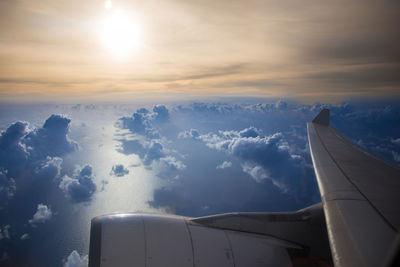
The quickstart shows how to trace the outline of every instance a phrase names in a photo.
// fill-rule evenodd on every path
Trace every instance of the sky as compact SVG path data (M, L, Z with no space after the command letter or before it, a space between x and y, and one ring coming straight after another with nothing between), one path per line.
M398 1L296 1L292 0L276 1L255 0L245 1L184 1L180 0L160 1L111 1L107 4L100 0L77 1L43 0L0 0L0 98L4 101L75 101L79 100L120 101L155 98L172 99L187 97L223 96L284 97L295 98L308 103L319 101L330 103L359 98L372 99L390 97L399 97L399 81L400 9Z
M180 0L118 1L0 0L0 266L50 266L87 267L90 220L96 216L118 212L142 212L163 213L194 217L228 212L255 211L294 211L319 202L320 198L309 149L306 124L324 108L330 108L332 125L361 147L390 164L400 166L400 30L400 1L322 1L300 0L196 1Z

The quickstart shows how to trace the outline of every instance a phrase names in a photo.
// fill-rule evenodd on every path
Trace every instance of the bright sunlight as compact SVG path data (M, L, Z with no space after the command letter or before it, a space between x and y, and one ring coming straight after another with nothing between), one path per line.
M107 17L103 21L101 27L100 36L102 43L109 53L110 53L118 59L123 60L129 58L142 43L142 35L140 27L137 21L135 21L129 13L121 9L113 9L111 1L105 2L105 6L107 10Z

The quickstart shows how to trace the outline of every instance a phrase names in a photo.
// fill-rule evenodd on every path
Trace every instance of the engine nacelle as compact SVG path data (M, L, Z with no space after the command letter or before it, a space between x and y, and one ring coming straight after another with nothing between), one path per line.
M288 250L302 249L296 244L270 236L210 227L199 224L184 217L166 215L134 214L123 214L109 215L97 217L92 220L89 259L89 267L124 266L157 267L161 266L166 267L170 266L207 267L215 266L222 267L227 266L231 267L248 266L292 266L291 259Z

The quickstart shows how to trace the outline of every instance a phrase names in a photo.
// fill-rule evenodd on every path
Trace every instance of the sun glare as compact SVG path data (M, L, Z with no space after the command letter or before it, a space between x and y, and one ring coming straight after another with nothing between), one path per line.
M102 42L104 46L111 54L119 59L123 60L129 58L135 50L139 47L142 42L142 37L141 30L138 23L126 12L122 10L118 9L116 10L112 9L112 4L110 0L109 7L107 7L107 1L105 5L108 10L109 14L104 20L101 27L100 37Z
M112 6L112 2L109 0L107 0L104 4L106 9L110 9Z

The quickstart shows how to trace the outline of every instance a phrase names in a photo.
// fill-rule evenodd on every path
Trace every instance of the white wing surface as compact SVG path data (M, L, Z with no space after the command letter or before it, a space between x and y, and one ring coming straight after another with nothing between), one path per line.
M400 169L390 165L376 158L343 136L336 130L329 125L329 110L323 109L313 122L307 124L310 148L315 171L322 199L332 255L335 266L391 266L398 256L400 220Z

